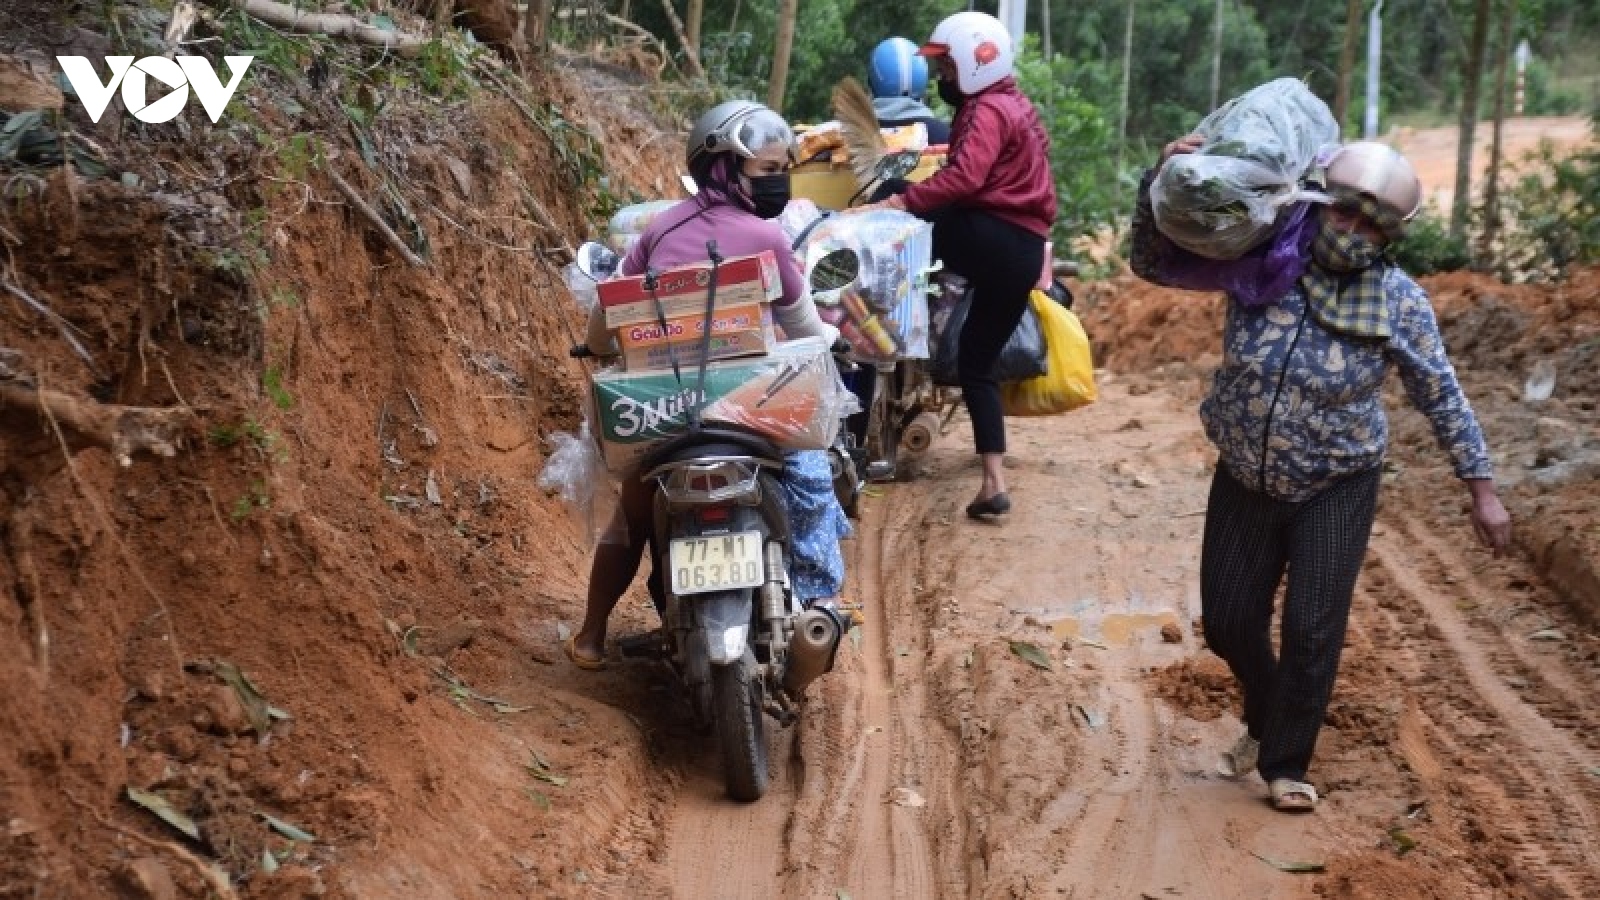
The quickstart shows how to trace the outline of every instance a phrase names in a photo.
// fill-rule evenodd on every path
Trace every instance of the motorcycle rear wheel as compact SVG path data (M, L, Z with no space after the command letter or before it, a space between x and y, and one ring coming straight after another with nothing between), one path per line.
M722 755L725 783L730 797L740 802L754 802L764 795L769 783L768 752L762 705L762 687L756 675L756 662L748 651L741 661L729 665L712 667L712 686L715 726Z

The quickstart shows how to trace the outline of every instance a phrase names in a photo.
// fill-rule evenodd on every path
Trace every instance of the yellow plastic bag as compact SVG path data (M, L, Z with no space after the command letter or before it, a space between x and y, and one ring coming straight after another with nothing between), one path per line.
M1036 290L1030 295L1030 302L1040 322L1046 345L1048 366L1046 374L1019 382L1006 383L1001 386L1004 413L1009 416L1045 416L1063 413L1093 403L1097 395L1089 340L1078 318L1043 292Z

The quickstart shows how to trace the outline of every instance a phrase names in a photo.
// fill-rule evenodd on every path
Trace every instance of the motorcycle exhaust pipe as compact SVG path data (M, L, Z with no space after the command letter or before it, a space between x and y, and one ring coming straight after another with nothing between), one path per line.
M931 447L940 430L940 420L937 414L932 412L923 412L916 416L902 431L902 444L907 451L914 454L924 453Z
M826 608L815 607L800 614L795 621L795 628L788 647L788 664L783 677L784 690L792 697L800 697L812 681L832 670L839 644L844 632L843 623L838 614Z

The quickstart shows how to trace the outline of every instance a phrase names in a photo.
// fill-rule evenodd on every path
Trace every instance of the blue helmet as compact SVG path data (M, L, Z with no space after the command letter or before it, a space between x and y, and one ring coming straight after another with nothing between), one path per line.
M926 60L918 54L918 45L902 37L891 37L879 43L871 53L868 74L868 87L874 98L901 97L921 98L926 90L928 79L928 66Z

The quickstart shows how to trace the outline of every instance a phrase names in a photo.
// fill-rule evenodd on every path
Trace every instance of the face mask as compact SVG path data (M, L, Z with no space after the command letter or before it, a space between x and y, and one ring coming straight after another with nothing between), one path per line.
M966 98L959 89L954 79L939 79L937 83L937 93L941 100L953 107L960 107Z
M780 215L788 204L791 197L791 187L789 173L761 176L746 176L749 183L749 190L754 213L762 219L773 219Z
M1342 230L1324 221L1312 244L1312 254L1317 263L1330 272L1342 274L1356 272L1369 268L1381 256L1381 246L1356 232Z

